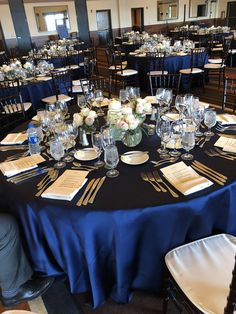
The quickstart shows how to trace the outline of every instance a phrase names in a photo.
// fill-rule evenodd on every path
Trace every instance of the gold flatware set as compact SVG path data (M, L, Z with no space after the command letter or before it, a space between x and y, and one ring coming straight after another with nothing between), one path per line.
M106 178L106 176L104 176L96 179L94 178L90 180L85 189L82 195L76 205L78 206L90 204L93 204L94 201Z

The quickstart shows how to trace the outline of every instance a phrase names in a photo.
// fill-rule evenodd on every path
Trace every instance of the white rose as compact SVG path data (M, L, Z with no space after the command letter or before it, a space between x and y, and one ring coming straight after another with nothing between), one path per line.
M83 125L83 118L79 113L75 113L73 116L73 120L76 126L78 127Z
M150 104L152 103L146 102L145 101L144 108L144 112L149 113L151 112L152 105Z
M128 115L132 114L132 108L127 106L123 106L121 110L122 114L124 115Z
M91 115L94 119L97 118L97 114L94 110L90 110L89 115L90 117Z
M138 103L136 106L136 113L138 114L142 114L144 110L144 107L142 103Z
M85 119L85 124L88 126L92 126L95 120L93 116L88 115Z
M117 121L117 127L123 131L127 131L128 129L129 128L127 123L121 119Z
M139 120L138 119L134 119L130 121L129 124L129 129L132 130L136 129L139 125Z
M128 115L125 115L124 117L124 121L128 123L128 124L135 119L134 115L132 114Z
M7 67L3 67L5 68L3 69L5 73L6 73L12 70L10 66L5 66Z
M90 109L86 107L84 108L82 108L80 113L83 117L87 117L89 115L90 111Z

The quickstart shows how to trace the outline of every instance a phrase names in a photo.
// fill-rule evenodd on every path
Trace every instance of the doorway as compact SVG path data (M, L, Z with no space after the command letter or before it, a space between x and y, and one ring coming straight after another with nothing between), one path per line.
M227 20L227 26L231 27L235 27L236 23L236 2L228 2L227 5L227 16L226 14Z
M96 12L97 28L98 32L99 46L107 46L107 45L111 40L112 42L112 33L111 18L111 14L110 10L98 10Z
M137 31L142 32L144 29L144 9L142 8L131 8L131 13L132 25L132 29L133 31Z

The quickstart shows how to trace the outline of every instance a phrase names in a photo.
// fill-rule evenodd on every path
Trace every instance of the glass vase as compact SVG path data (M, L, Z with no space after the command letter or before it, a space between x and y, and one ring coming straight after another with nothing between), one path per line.
M139 128L136 129L131 131L127 131L124 136L122 140L123 143L128 147L134 147L138 145L141 142L142 138L142 130Z

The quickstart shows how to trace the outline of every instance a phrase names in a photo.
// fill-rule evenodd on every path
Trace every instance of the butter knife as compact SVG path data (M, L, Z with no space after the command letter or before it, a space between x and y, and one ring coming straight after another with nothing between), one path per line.
M97 194L104 182L106 178L106 176L102 177L95 190L93 194L90 198L88 202L88 203L92 204L93 203L95 198Z
M95 178L91 180L88 184L84 192L79 200L76 205L79 206L81 206L84 199L87 193L93 184L95 180Z
M90 189L90 190L88 194L84 200L82 204L83 205L87 205L87 204L92 193L94 191L98 184L101 178L97 178Z

